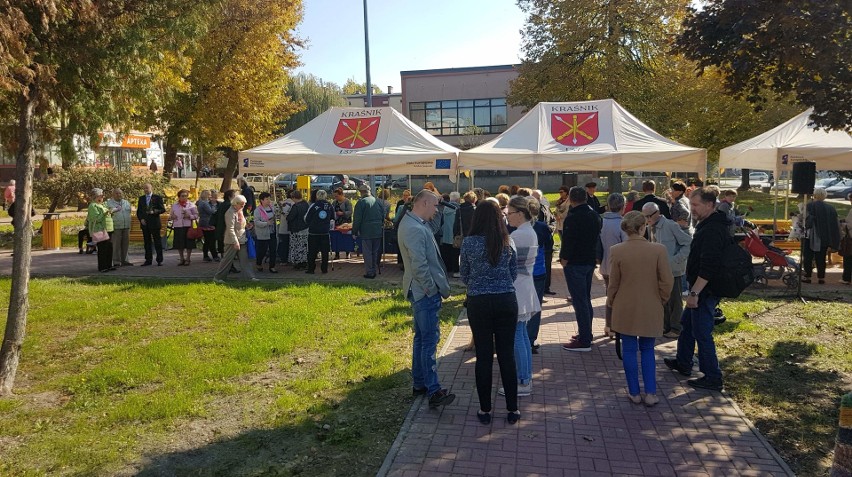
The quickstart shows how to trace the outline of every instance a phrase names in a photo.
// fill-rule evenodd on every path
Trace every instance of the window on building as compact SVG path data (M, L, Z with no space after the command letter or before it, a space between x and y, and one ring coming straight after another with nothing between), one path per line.
M507 129L507 108L505 98L492 98L488 99L454 100L422 102L409 102L409 118L416 124L435 136L446 136L463 135L474 125L485 134L500 133Z

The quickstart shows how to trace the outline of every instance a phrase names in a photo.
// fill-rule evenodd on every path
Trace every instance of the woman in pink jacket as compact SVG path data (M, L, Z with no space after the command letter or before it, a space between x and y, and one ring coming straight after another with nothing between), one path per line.
M196 206L188 200L189 191L182 189L178 193L178 201L172 205L170 213L170 219L173 223L174 236L173 243L173 247L178 250L180 257L179 266L188 266L191 262L191 253L196 245L194 239L187 239L187 232L192 226L192 220L198 220L199 216ZM184 252L187 253L184 259Z

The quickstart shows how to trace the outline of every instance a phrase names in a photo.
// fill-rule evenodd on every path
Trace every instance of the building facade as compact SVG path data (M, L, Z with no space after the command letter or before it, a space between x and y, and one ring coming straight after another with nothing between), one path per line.
M521 108L509 106L506 101L510 82L518 76L516 65L493 66L407 71L401 71L402 98L402 113L416 124L448 144L464 149L477 146L496 137L521 118L524 112Z

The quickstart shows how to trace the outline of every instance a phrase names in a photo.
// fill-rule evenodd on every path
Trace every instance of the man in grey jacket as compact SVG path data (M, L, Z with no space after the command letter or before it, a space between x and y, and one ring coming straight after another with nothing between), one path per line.
M429 190L423 190L414 197L413 209L406 212L399 225L398 234L399 248L405 268L403 280L403 291L413 307L414 331L412 361L413 395L428 395L430 408L434 408L449 404L455 399L455 395L440 386L437 373L436 350L439 338L439 314L443 298L448 298L450 289L446 273L433 232L427 223L435 214L439 198Z
M675 222L662 216L656 203L648 202L642 208L642 214L645 216L651 241L662 244L666 247L674 282L670 297L664 308L665 317L664 322L664 336L668 338L677 338L682 328L681 317L683 310L682 287L682 280L685 273L687 260L689 255L692 237Z

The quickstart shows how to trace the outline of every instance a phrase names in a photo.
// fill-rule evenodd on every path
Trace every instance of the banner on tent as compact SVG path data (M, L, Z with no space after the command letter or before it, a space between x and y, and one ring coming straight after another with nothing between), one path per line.
M808 160L806 156L799 154L783 154L779 152L778 156L777 171L791 171L794 163L803 162L807 162Z
M611 103L606 101L586 102L579 104L547 104L547 112L546 119L551 136L555 143L565 147L564 151L578 151L587 146L603 143L612 144L614 139L612 128L612 119Z

